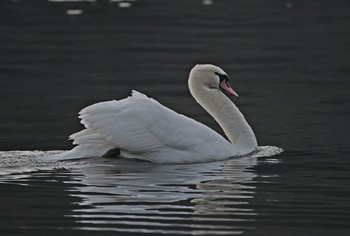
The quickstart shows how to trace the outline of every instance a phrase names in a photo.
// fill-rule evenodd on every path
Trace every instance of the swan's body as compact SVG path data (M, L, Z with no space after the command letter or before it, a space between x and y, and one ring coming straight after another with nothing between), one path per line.
M52 159L59 160L88 157L102 156L112 149L118 149L122 157L141 159L158 163L171 163L202 162L226 159L230 157L248 154L258 148L254 133L236 106L218 89L221 88L238 97L228 84L227 75L218 67L211 65L197 65L191 71L189 81L190 92L199 104L211 114L223 129L230 142L216 132L205 125L171 110L143 94L133 91L132 96L122 100L97 103L83 109L80 113L81 123L87 128L70 136L78 146L67 152L57 155Z

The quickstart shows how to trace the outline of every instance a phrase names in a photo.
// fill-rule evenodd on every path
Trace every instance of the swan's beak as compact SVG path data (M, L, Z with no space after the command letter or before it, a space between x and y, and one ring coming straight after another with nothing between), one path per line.
M234 96L237 98L239 98L239 95L233 90L229 84L228 80L226 79L225 79L221 81L219 86L220 86L221 89Z

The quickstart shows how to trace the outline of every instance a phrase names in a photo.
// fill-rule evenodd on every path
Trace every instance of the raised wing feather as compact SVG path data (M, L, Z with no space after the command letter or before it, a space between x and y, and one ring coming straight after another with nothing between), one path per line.
M88 130L92 130L107 141L116 147L136 155L140 155L151 152L155 153L165 151L170 152L173 150L178 150L192 152L199 148L203 149L212 140L226 141L218 134L204 125L189 118L179 114L167 108L156 101L134 90L132 96L122 100L116 101L111 101L94 104L82 110L80 114L81 121ZM77 143L78 137L73 137ZM91 135L90 131L84 131Z

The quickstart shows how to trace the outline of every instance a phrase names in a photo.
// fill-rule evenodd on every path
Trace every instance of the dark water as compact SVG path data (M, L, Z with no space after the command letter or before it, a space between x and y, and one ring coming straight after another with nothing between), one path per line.
M349 98L350 80L350 3L344 0L268 1L249 0L224 1L179 0L175 1L147 0L116 2L105 1L85 2L25 1L0 1L0 150L5 151L0 153L0 227L2 235L98 235L236 235L350 235L350 166L348 140L350 128ZM188 72L196 63L212 63L220 66L230 75L232 85L240 95L240 99L235 101L253 128L260 146L273 145L286 150L278 156L241 158L220 162L185 165L162 165L128 160L90 159L82 161L44 164L32 158L44 153L25 150L64 150L72 147L66 137L81 129L77 115L78 111L85 106L100 101L122 98L130 94L131 89L139 90L175 110L200 121L221 132L218 126L190 97L187 87Z

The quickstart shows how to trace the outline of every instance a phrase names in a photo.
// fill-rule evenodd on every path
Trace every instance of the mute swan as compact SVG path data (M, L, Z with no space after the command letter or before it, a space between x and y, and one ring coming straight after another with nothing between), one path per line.
M254 133L242 114L232 101L224 95L223 90L238 98L238 94L229 86L227 74L220 68L209 64L194 66L190 73L188 83L190 92L197 102L217 121L224 131L230 142L216 132L205 125L183 115L177 113L143 94L132 90L132 96L117 101L115 100L94 104L83 109L80 113L81 122L85 127L85 129L70 136L77 146L71 150L64 153L52 156L51 160L62 160L88 157L103 156L114 150L123 157L140 159L158 163L174 163L203 162L227 159L231 157L245 155L257 149L257 143Z

